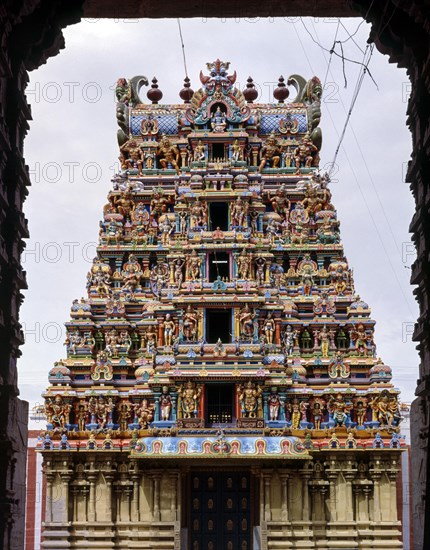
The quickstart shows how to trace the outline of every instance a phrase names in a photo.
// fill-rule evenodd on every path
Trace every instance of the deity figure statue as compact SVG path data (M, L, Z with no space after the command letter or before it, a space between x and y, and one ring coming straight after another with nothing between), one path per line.
M168 246L170 242L170 238L171 236L174 232L174 226L168 216L166 215L163 220L159 225L159 229L161 232L161 242L163 246Z
M288 217L291 204L287 196L287 192L285 184L282 184L277 190L274 196L272 196L268 192L268 197L271 204L274 212L281 216L284 220L288 220Z
M238 276L238 279L248 280L250 276L251 268L251 256L247 252L244 247L240 255L236 255L236 260Z
M273 131L268 137L261 151L261 162L258 171L260 174L267 163L271 163L273 169L279 166L281 155L281 149L277 138Z
M305 197L302 202L303 208L304 206L305 211L308 215L310 220L315 220L315 215L321 210L322 206L320 198L318 197L317 190L312 186L308 186L305 193Z
M270 393L268 397L269 419L271 421L276 421L278 420L280 405L281 407L281 401L276 387L272 387Z
M137 422L141 429L146 429L153 420L154 407L155 408L153 404L149 404L148 399L144 398L141 403L136 403L134 406L134 410Z
M293 429L299 429L302 416L302 408L301 404L298 399L295 398L290 402L286 404L286 408L289 413L290 417L291 427Z
M245 201L238 196L236 200L232 205L231 212L231 225L234 227L247 227L247 216L249 205L247 201Z
M367 399L363 397L364 398L361 397L354 399L354 410L357 423L358 426L363 426L366 419L367 411Z
M173 275L175 284L179 290L181 288L183 280L183 267L185 264L185 259L179 258L178 258L173 261Z
M177 147L171 144L171 142L167 136L163 135L157 149L157 155L160 161L160 165L161 165L163 169L167 169L169 164L176 170L177 174L180 174L180 171L178 163L179 161L180 155L179 151Z
M160 300L162 289L166 287L169 279L169 268L167 264L158 262L151 268L150 277L150 283L151 289L155 296Z
M370 404L373 414L373 420L379 422L381 426L388 426L390 427L398 423L399 418L398 411L398 404L397 397L394 395L390 397L389 391L384 391L374 396Z
M187 233L188 213L188 211L182 210L180 210L178 215L179 219L179 231L180 235L186 235Z
M352 408L352 404L346 401L341 393L339 393L335 396L331 395L328 404L328 409L336 426L343 426L348 418L349 412Z
M294 152L294 159L296 170L296 174L300 174L300 168L303 164L306 168L310 168L312 165L318 149L313 143L308 133L302 138L301 142Z
M91 417L91 424L97 424L99 430L103 430L106 426L112 419L112 414L114 409L114 405L112 397L107 403L104 397L100 395L99 397L91 396L88 403L88 411Z
M123 281L123 289L133 292L140 283L143 273L140 265L135 255L130 253L128 260L124 265L121 274Z
M190 229L205 229L207 225L207 203L198 199L192 203L190 207Z
M148 211L145 207L144 203L140 202L138 202L131 213L131 220L134 226L140 223L146 227L149 223L150 217Z
M350 330L350 335L351 341L357 351L359 356L367 357L367 351L368 353L367 344L367 335L364 327L361 323L357 326Z
M330 339L330 335L327 329L326 324L319 330L315 330L314 333L315 341L319 343L322 355L322 357L327 358L329 355Z
M194 161L205 161L206 157L206 148L204 144L203 145L201 140L199 140L194 149L193 158Z
M142 344L144 344L146 348L146 353L149 354L153 354L156 352L157 346L157 334L152 326L148 326L142 338Z
M211 127L214 133L215 132L224 132L227 124L225 115L221 110L219 106L218 106L214 114L212 115L211 120Z
M324 410L325 404L324 400L322 400L318 398L316 398L313 402L311 410L312 419L313 419L314 428L318 430L321 429L321 423L324 418Z
M123 432L127 430L128 428L129 421L131 417L131 412L132 406L130 402L128 401L122 401L118 408L118 418L120 429Z
M251 310L247 304L239 311L239 319L240 337L244 339L249 339L253 337L254 333L254 320L256 316L255 312Z
M213 356L216 357L225 357L226 355L226 351L225 346L220 338L218 338L218 339L214 346L213 351Z
M298 332L297 330L293 330L291 325L287 325L287 326L283 334L283 345L285 352L287 356L291 356L293 354L295 342L297 341L298 337Z
M266 340L267 344L272 345L273 343L274 336L275 332L275 323L272 317L273 313L269 311L263 323L263 330Z
M197 311L192 308L189 304L184 315L183 322L183 331L185 340L190 341L196 341L198 336L197 331L198 333L198 323L199 317Z
M182 418L187 419L192 418L196 418L198 414L198 409L200 398L202 391L202 386L195 383L191 381L189 381L178 387L179 406L182 416Z
M66 425L70 423L69 418L71 409L71 405L63 400L62 396L58 395L53 399L48 397L45 403L45 412L48 423L52 425L54 429L57 428L65 428Z
M301 334L300 341L302 350L303 349L312 349L313 347L312 338L308 330L305 328Z
M85 431L86 423L87 421L88 405L84 399L80 399L79 402L76 403L75 408L75 416L76 422L78 426L78 431L81 432Z
M271 246L273 247L276 241L276 240L279 236L279 230L280 224L274 218L270 218L267 222L266 229L266 233L268 237L270 245Z
M244 418L257 418L260 416L261 406L261 402L262 388L251 381L248 382L239 386L237 390L239 402L241 406L241 416Z
M113 329L107 333L105 340L105 351L108 355L112 357L118 357L119 339L118 335L117 330Z
M91 287L95 287L97 294L102 295L109 295L110 291L111 279L112 272L110 266L108 264L97 258L93 259L93 265L90 271L87 275L87 288L90 290Z
M254 237L257 234L258 230L258 220L259 214L257 210L253 209L249 211L250 224L251 228L251 233Z
M284 283L285 279L284 275L284 271L281 265L275 263L270 266L270 282L273 284L274 288L278 289L279 290Z
M193 249L191 253L187 255L186 262L186 280L195 281L201 279L201 273L202 259L197 253L196 249Z
M348 378L350 375L350 369L349 364L345 363L342 353L338 350L336 354L330 361L328 367L328 374L330 378Z
M176 329L176 325L172 318L170 314L166 314L165 320L163 323L164 333L163 331L164 337L164 345L168 347L172 347L173 338L175 334Z
M161 420L166 421L170 420L170 418L172 407L172 398L169 393L169 389L167 386L163 386L162 393L159 398L160 412Z
M238 161L242 160L243 155L242 153L242 149L237 139L236 139L232 145L231 148L232 153L231 157L233 161Z
M158 221L158 218L163 214L167 212L167 207L169 200L163 196L162 192L154 189L150 205L150 210L151 218Z
M142 174L143 161L141 148L137 144L136 140L133 138L131 138L120 147L120 157L121 167L123 170L132 169L137 169L139 174Z
M255 259L256 271L256 278L257 284L259 287L264 286L265 282L265 271L266 261L263 257L259 257Z

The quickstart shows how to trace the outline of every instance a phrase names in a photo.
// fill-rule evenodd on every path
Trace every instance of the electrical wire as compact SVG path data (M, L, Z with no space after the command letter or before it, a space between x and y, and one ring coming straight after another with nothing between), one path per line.
M181 26L180 20L181 19L177 18L179 33L180 38L184 65L185 75L188 79L188 74L186 61L185 48L184 43Z

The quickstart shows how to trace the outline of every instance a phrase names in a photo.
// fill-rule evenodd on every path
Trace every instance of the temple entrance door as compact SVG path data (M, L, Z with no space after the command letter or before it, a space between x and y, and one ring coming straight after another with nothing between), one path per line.
M191 474L189 525L189 550L252 550L252 532L250 476L249 472L198 471Z

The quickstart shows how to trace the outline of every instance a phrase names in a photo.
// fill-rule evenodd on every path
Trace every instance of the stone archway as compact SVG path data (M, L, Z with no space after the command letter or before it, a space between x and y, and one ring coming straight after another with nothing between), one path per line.
M413 447L415 548L427 548L430 543L430 535L422 527L430 521L430 503L424 510L423 496L430 493L430 481L427 477L428 463L428 427L430 383L429 278L427 265L430 246L430 226L428 180L430 173L430 137L429 133L430 87L429 8L416 0L388 0L384 3L371 0L323 0L315 2L271 0L262 4L251 0L219 1L206 0L199 3L179 3L172 0L162 3L149 0L124 0L120 3L110 0L9 0L0 9L0 19L2 30L2 47L0 53L0 351L0 494L4 495L0 503L0 539L4 548L23 548L26 442L27 404L18 398L16 363L23 338L19 323L19 307L23 297L20 291L26 287L25 274L19 262L27 231L23 205L30 182L23 154L23 146L31 114L25 96L28 74L64 48L62 28L79 22L83 16L104 18L216 17L297 16L340 17L360 15L372 24L371 38L381 53L389 56L389 61L407 69L412 85L407 122L412 134L413 151L407 175L416 203L416 212L410 225L417 250L417 260L413 266L412 282L418 286L415 292L421 310L414 335L421 357L420 376L412 411Z

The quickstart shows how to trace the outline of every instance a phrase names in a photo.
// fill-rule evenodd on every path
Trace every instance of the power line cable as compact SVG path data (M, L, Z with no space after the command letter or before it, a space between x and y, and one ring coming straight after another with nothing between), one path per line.
M178 17L177 20L180 38L182 50L183 58L185 73L185 75L188 79L188 74L186 61L185 48L184 43L181 26L180 20Z

